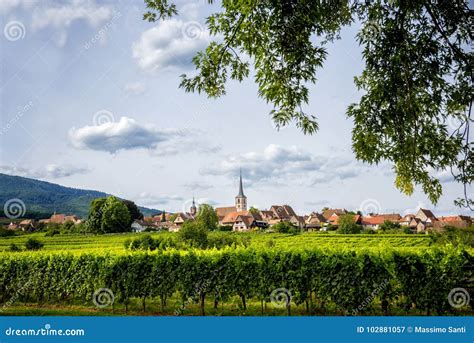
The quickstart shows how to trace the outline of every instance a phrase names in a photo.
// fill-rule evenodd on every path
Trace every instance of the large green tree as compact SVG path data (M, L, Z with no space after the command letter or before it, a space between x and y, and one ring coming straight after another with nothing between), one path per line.
M131 231L130 225L131 217L127 207L122 201L117 198L113 196L109 196L106 201L103 207L101 232L105 233L120 232L126 232Z
M94 199L91 203L88 218L85 224L85 232L101 233L124 232L131 231L131 215L128 208L123 201L113 196L108 196L110 197Z
M210 231L214 231L218 229L218 222L219 220L217 214L215 210L211 205L207 204L200 204L199 209L196 217L196 221L198 222Z
M267 0L222 0L220 11L207 17L207 26L216 39L203 51L198 52L193 60L198 74L192 76L182 75L181 87L190 92L203 92L212 98L224 95L226 81L230 79L241 81L249 75L252 67L259 96L274 106L270 114L279 128L293 121L306 134L314 134L318 128L316 116L303 109L309 100L309 87L316 82L317 70L322 67L327 55L327 45L338 38L342 28L355 23L362 26L357 38L362 47L365 67L361 75L355 78L355 83L363 92L359 102L348 106L347 115L354 121L353 148L357 159L373 164L388 160L396 173L395 186L406 194L412 194L416 185L420 185L433 203L437 202L443 190L436 173L450 168L455 179L464 186L464 196L456 202L463 207L474 203L467 195L467 189L474 177L472 136L469 136L473 93L472 53L469 48L473 35L473 16L468 4L462 0L381 0L369 1ZM145 0L147 10L143 19L153 22L167 19L179 12L171 0Z
M123 203L127 208L129 212L130 216L130 226L134 220L142 220L144 217L142 213L138 207L133 201L129 200L122 200Z
M89 232L98 233L101 231L102 221L103 208L107 198L98 198L91 201L88 218L84 225L85 232Z
M362 230L362 226L356 223L355 220L355 216L351 214L344 214L346 215L342 215L339 219L337 232L343 234L356 234L361 232Z

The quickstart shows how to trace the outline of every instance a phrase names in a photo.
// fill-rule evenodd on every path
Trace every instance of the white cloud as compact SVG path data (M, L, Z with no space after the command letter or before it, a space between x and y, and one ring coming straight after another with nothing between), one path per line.
M138 195L133 200L143 206L148 206L157 207L168 204L172 202L181 202L185 199L180 196L174 195L162 195L158 196L148 192L143 192Z
M97 5L94 1L78 0L71 1L73 2L52 5L41 3L33 9L31 26L33 30L40 30L49 27L56 29L56 43L60 46L64 46L67 40L67 30L74 22L81 21L87 23L89 27L96 28L111 18L113 14L112 8L108 6Z
M65 28L70 26L75 21L80 20L84 20L92 27L96 27L111 17L112 11L110 7L100 6L90 1L83 1L77 0L66 5L43 8L36 8L33 14L32 29L40 29L51 26L57 28Z
M205 182L199 181L192 181L194 182L189 182L184 184L183 186L187 189L192 190L200 190L198 191L207 190L213 188L213 186L212 185Z
M241 167L245 178L248 182L255 183L260 183L285 184L291 180L308 180L311 184L329 182L336 179L345 179L359 176L363 167L348 159L325 156L317 156L303 150L295 146L288 147L284 147L274 144L270 144L261 152L250 152L236 156L231 156L216 164L206 167L201 170L201 174L218 175L222 175L234 178L239 172Z
M88 149L107 152L114 153L120 150L126 150L142 148L147 149L156 149L159 143L165 142L173 138L182 134L180 130L176 129L159 129L152 125L144 125L137 123L134 119L123 117L117 122L107 122L100 125L92 126L86 126L78 129L72 128L69 132L69 137L72 144L75 148L82 149Z
M136 81L138 82L131 82L126 84L124 88L124 90L127 94L134 95L140 95L145 93L146 91L146 87L144 83L140 82Z
M82 174L90 172L89 168L82 166L78 166L66 165L60 166L56 164L49 164L43 167L35 169L29 168L6 166L0 166L0 172L6 174L19 176L38 179L52 179L63 178L68 177L73 175Z
M184 67L190 65L192 58L196 52L206 47L210 40L210 35L206 28L197 22L192 21L188 22L176 19L170 19L159 23L158 25L142 33L138 41L133 44L132 49L133 56L137 61L139 67L144 70L152 71L161 70L170 67Z
M0 13L7 13L12 10L20 6L23 8L28 9L35 5L39 4L39 0L1 0L0 3Z

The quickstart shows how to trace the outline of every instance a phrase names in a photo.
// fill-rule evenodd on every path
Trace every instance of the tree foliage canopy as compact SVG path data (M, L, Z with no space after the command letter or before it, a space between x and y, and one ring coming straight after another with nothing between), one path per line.
M361 232L362 231L362 227L355 222L355 216L351 214L345 214L347 215L342 215L339 219L338 227L337 232L343 234L356 234Z
M181 87L190 92L206 93L211 98L223 96L227 79L241 81L249 75L252 68L260 97L275 107L270 113L278 128L293 122L306 134L314 134L318 127L315 113L307 113L303 108L309 102L309 87L316 82L318 69L322 67L327 55L327 45L338 38L342 28L355 23L362 24L357 38L361 46L365 67L361 75L355 77L355 85L364 92L358 103L350 104L346 113L354 122L352 138L356 158L374 165L386 160L391 163L396 174L395 186L406 194L412 194L416 185L420 185L433 203L437 202L443 190L436 173L450 168L456 180L464 185L465 197L456 202L463 207L474 203L465 195L474 177L473 146L469 133L473 92L472 53L467 49L473 38L473 14L464 0L386 0L351 2L347 1L283 0L222 0L220 11L209 16L206 21L210 32L216 38L205 50L197 53L193 60L198 74L192 76L182 75ZM147 10L143 19L153 22L166 19L178 13L176 6L169 0L145 0Z
M100 198L96 199L91 202L89 215L85 225L88 232L99 233L126 232L131 230L130 226L132 217L126 204L119 199L113 196L109 196L108 198Z
M203 226L209 231L216 231L218 228L218 222L219 220L217 214L215 210L211 205L207 204L201 204L199 207L198 214L197 212L196 221L200 223L199 224Z

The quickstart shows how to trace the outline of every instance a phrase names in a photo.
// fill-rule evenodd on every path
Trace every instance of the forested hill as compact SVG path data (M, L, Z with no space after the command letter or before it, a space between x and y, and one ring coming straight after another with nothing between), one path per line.
M25 217L40 217L48 215L54 212L68 214L74 214L80 217L86 217L88 212L89 205L92 200L96 198L109 196L106 193L92 190L87 190L65 187L60 185L28 178L8 175L0 173L0 216L4 215L3 211L4 205L9 199L20 199L25 205L26 209L26 213ZM141 207L139 207L143 214L146 216L159 213L162 211Z

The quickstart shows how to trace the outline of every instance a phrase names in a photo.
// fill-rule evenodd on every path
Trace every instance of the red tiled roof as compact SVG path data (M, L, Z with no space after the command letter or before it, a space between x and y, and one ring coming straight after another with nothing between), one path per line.
M223 218L228 214L236 211L236 207L234 206L230 206L226 207L219 207L215 208L216 213L219 218Z
M342 215L347 214L347 210L343 209L328 209L324 211L323 211L322 215L327 219L325 220L329 220L330 217L334 214L338 215L338 216Z
M229 213L222 219L222 223L225 224L233 224L239 216L243 215L244 216L251 216L250 212L248 211L235 211Z

